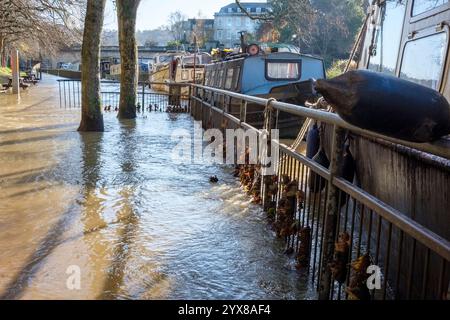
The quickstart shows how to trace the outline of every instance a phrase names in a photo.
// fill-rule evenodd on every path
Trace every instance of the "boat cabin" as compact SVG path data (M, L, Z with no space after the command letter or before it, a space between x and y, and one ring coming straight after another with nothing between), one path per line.
M205 85L255 96L269 96L276 88L283 87L294 83L298 83L308 81L312 78L317 79L325 78L325 72L323 60L312 56L288 52L276 52L278 53L262 54L237 58L211 64L206 67Z

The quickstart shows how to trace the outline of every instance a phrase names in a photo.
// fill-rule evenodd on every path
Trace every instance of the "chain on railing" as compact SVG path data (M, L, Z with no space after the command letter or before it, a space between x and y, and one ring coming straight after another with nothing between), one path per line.
M260 106L261 114L268 105L275 110L276 116L281 111L323 123L333 128L330 167L326 168L276 140L270 142L279 145L279 163L277 175L263 180L261 194L268 196L263 204L269 218L275 213L274 223L287 218L283 210L284 203L283 192L293 187L296 193L293 215L287 222L292 224L292 228L278 232L286 241L286 249L296 252L297 268L309 274L311 283L317 288L319 299L447 299L450 274L448 266L450 259L450 242L342 177L342 166L345 151L344 144L348 132L367 138L379 139L433 154L450 160L450 141L444 138L432 144L418 144L395 139L352 126L333 113L308 108L197 85L193 85L191 101L191 113L194 119L201 121L204 128L217 128L218 119L227 119L228 128L240 128L259 131L263 128L256 128L247 122L249 105ZM367 286L368 270L372 265L377 267L381 287L371 288ZM276 193L268 193L266 189L271 183L279 186ZM233 112L229 112L230 104L234 105Z

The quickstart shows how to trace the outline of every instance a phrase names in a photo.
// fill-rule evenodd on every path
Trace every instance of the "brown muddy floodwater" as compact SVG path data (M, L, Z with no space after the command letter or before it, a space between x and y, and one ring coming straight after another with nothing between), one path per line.
M169 138L175 129L193 129L193 120L186 114L172 120L164 113L141 114L136 121L119 124L114 113L105 114L106 132L83 134L76 132L80 110L60 110L56 78L47 75L45 81L23 94L20 101L8 94L0 94L0 299L278 299L305 299L314 297L314 292L308 288L307 279L296 271L291 260L283 254L283 243L275 239L259 207L252 206L231 174L232 169L224 166L191 164L175 165L171 160L171 151L176 143ZM77 266L81 272L80 290L66 285L72 266ZM221 181L213 187L207 179L216 174Z

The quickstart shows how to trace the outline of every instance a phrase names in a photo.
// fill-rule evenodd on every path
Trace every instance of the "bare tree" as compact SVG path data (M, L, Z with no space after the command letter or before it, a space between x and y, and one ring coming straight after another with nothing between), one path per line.
M81 39L82 21L83 21L85 4L86 0L0 0L0 61L3 62L7 51L13 47L19 47L27 53L34 55L42 51L49 53L58 49L63 45L69 45Z
M78 131L104 131L103 115L101 109L100 84L100 48L105 6L106 0L88 0L85 22L82 50L82 118Z
M121 76L120 93L119 118L122 119L132 119L136 118L136 97L138 81L138 74L137 70L138 66L138 54L136 36L136 26L137 10L141 0L116 0L117 7L120 52L121 64Z
M273 21L274 19L272 12L268 12L264 14L254 15L250 14L245 7L241 2L240 0L235 0L235 2L240 10L248 17L252 20L267 21Z
M169 30L171 33L175 42L182 42L184 39L184 27L183 25L187 18L181 11L177 11L172 13L169 15Z

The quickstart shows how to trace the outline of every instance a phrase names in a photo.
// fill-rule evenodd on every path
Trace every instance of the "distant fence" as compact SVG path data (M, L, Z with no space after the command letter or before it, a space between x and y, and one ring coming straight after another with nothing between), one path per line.
M43 70L41 71L52 75L53 75L69 79L78 80L82 79L81 78L81 71L77 71L61 69L46 69L48 70Z
M160 108L165 109L168 105L187 107L189 106L189 85L170 85L163 83L157 83L139 82L137 92L137 104L141 106L142 110L147 109L150 105L154 106L156 105ZM68 109L75 108L81 108L81 80L58 80L60 107ZM101 99L103 107L108 107L115 109L119 107L120 99L120 82L116 81L101 81ZM156 91L151 87L155 85L162 87L166 91Z

